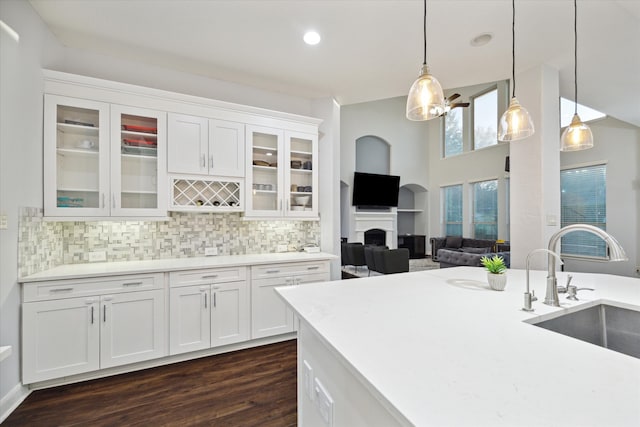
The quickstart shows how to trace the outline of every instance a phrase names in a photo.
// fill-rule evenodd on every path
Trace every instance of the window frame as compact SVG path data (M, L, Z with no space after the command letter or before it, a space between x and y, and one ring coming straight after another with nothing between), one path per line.
M476 99L481 97L491 92L496 91L496 116L495 121L496 131L497 133L499 118L499 97L498 84L489 87L484 90L479 92L475 94L470 97L470 129L471 151L480 150L498 145L497 135L496 138L495 143L484 147L477 148L476 145L475 120L475 110L476 108L475 103Z
M490 239L494 240L498 239L499 229L498 231L499 223L499 205L498 201L499 183L499 178L490 178L471 182L471 200L472 204L471 209L471 225L473 238ZM476 185L488 182L495 182L495 221L488 222L484 221L480 222L476 220ZM495 225L495 237L477 237L476 225Z
M451 110L445 115L443 115L442 126L442 158L446 159L455 157L465 153L465 113L464 108L460 108ZM461 123L460 126L462 134L461 151L453 154L447 155L446 149L447 125L446 127L447 116L453 111L460 114L460 119Z
M457 184L453 184L442 186L441 187L442 206L441 215L442 230L445 236L458 236L458 234L448 234L448 225L456 226L460 225L460 232L459 236L463 236L464 232L464 186L462 182ZM447 190L453 188L460 188L460 221L448 221L447 212Z

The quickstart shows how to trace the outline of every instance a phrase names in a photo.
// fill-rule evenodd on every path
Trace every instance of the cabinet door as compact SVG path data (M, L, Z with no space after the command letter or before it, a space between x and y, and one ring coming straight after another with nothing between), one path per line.
M165 356L164 297L164 290L154 290L101 296L100 315L101 332L100 337L100 359L102 368L132 363Z
M317 135L285 131L285 157L284 166L285 176L284 185L287 196L285 198L286 215L292 217L318 217L318 158Z
M282 216L284 211L283 204L283 176L281 169L284 160L283 147L283 132L276 129L246 125L247 152L246 186L245 216L270 217Z
M208 119L200 117L168 113L168 172L173 173L198 174L208 174L209 170L208 147Z
M25 384L82 373L99 369L99 339L98 298L72 298L58 300L28 303L22 304L22 320L23 344L22 351L23 363L22 380Z
M234 282L212 285L211 310L211 346L213 347L245 341L249 339L249 298L246 281Z
M112 105L111 112L111 216L166 216L167 212L166 146L166 113L152 110L124 106Z
M210 284L202 286L191 286L170 288L170 332L169 337L170 355L210 348Z
M244 178L245 174L245 135L244 124L232 122L228 122L211 119L209 123L209 174L219 176L240 177Z
M252 330L251 336L253 339L286 333L293 331L293 312L275 292L274 288L280 286L293 285L293 278L287 277L264 279L252 280L251 314Z
M105 103L45 94L44 110L44 216L109 216L109 105ZM20 144L18 140L11 144Z

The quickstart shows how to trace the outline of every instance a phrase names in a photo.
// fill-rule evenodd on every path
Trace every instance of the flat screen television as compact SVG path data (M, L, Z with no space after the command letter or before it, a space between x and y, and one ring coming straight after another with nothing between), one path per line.
M398 200L400 176L372 174L368 173L354 172L353 192L352 205L360 207L398 207Z

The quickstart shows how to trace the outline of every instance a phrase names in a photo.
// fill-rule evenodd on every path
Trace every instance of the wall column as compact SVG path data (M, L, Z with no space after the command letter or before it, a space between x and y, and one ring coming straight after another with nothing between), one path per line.
M560 228L560 196L559 107L559 72L547 64L527 70L517 76L516 96L523 107L528 110L535 125L535 134L529 138L510 143L510 210L511 268L525 268L527 254L534 249L547 247L550 236ZM531 258L531 267L535 269L546 269L546 255L539 254Z

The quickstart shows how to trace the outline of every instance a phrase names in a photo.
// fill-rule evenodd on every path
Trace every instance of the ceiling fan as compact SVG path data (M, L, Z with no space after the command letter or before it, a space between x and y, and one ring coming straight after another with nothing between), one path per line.
M443 113L439 116L446 116L447 113L451 110L455 108L462 107L467 107L470 105L469 102L452 102L461 96L459 95L461 94L455 93L445 99L445 107Z

